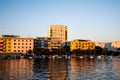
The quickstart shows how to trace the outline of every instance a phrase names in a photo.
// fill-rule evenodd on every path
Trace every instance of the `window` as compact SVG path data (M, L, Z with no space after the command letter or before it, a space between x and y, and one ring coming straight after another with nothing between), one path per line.
M14 41L16 41L15 39Z
M16 43L13 44L16 45Z
M16 52L16 50L13 51Z
M17 44L20 45L20 43Z
M21 44L24 45L24 43Z
M16 46L13 47L16 48Z

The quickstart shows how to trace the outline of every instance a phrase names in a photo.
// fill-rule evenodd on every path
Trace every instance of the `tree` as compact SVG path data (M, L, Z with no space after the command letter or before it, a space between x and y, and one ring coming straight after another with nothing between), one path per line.
M102 48L98 46L96 46L95 49L95 54L97 55L101 55L102 53Z

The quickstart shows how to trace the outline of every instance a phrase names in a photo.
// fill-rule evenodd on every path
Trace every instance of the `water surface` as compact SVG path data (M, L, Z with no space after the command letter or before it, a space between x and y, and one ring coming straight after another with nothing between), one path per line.
M120 58L115 57L112 59L108 60L104 60L88 59L72 58L68 59L62 58L49 58L31 59L20 59L0 60L0 80L120 80L120 67L119 69L120 63Z

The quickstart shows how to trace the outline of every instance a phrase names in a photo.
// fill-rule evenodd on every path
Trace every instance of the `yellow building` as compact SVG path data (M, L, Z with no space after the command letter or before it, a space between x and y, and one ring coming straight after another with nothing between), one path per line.
M111 46L115 48L120 48L120 41L115 41L111 43Z
M1 37L0 38L0 52L3 52L3 41Z
M3 51L1 52L14 53L26 53L30 50L34 51L33 50L34 44L34 39L32 38L26 38L14 37L16 36L12 37L8 36L8 37L5 36L4 38L4 36L0 38L1 40L2 42L3 40L3 47L2 45Z
M91 50L95 49L95 42L93 42L89 40L80 40L76 39L76 40L70 42L70 49L71 51L80 49L81 50Z

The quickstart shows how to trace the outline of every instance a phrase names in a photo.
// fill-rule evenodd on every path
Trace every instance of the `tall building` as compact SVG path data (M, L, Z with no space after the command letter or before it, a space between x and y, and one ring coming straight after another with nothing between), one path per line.
M53 38L60 41L61 42L67 42L67 26L63 25L52 25L48 27L48 37Z
M91 50L95 49L95 42L93 42L89 40L80 40L76 39L76 40L70 42L70 49L71 51L80 49L81 50Z
M51 38L51 42L49 48L50 46L51 50L55 49L59 49L61 46L61 44L67 42L67 26L63 25L52 25L48 27L48 37Z
M4 36L0 38L1 41L2 39L1 45L3 43L2 49L3 48L2 50L1 48L2 52L15 53L26 53L30 50L34 51L33 50L33 44L34 46L33 40L35 39L31 38L23 38L16 36Z

